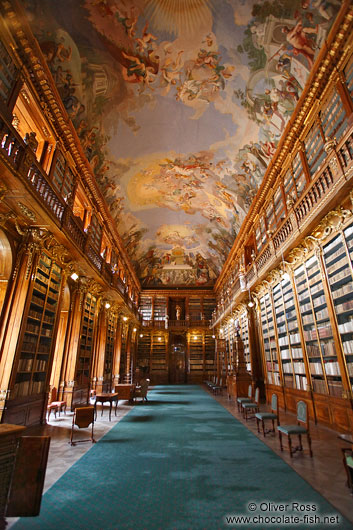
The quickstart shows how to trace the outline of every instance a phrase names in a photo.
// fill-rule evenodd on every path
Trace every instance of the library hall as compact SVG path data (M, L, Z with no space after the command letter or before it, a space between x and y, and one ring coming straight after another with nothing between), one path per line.
M334 529L353 529L353 0L0 0L0 530L119 530Z

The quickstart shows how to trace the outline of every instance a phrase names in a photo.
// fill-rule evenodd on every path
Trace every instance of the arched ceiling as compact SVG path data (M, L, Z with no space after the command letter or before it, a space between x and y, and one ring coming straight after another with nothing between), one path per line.
M30 24L50 68L63 103L75 127L81 143L143 287L210 286L218 276L288 120L294 109L315 59L341 4L339 0L77 0L27 0L25 4Z

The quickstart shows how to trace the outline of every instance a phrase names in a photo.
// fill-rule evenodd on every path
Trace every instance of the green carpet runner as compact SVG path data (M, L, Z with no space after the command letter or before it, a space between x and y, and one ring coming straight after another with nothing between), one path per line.
M44 530L88 529L107 530L212 530L230 528L272 528L315 529L332 528L351 529L352 525L343 516L282 460L250 432L205 391L197 386L158 386L148 394L149 402L144 405L137 405L56 482L43 498L40 517L23 519L14 526L15 530L36 528ZM236 523L232 516L251 517ZM324 516L333 518L324 521Z

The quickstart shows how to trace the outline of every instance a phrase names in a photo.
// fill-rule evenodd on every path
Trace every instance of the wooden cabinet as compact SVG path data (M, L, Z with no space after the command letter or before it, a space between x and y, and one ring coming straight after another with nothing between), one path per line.
M290 409L294 410L295 402L301 397L311 401L310 408L313 417L322 422L344 429L352 428L353 419L350 401L353 384L353 225L349 225L324 242L321 246L300 265L294 268L291 278L286 273L284 278L276 283L260 298L259 315L261 322L262 347L266 372L267 385L271 385L271 392L277 387L282 387L284 404Z
M115 342L117 325L117 318L118 318L116 314L110 313L107 318L107 327L105 349L104 369L103 378L103 392L110 391L111 389L113 373L113 362Z
M204 362L204 346L203 335L200 331L190 332L188 339L189 345L189 369L188 382L200 382L203 380Z
M6 404L5 417L4 421L21 425L30 425L45 420L45 406L55 341L59 298L61 289L62 271L46 254L42 253L35 268L27 299L21 327L10 385L10 398Z
M281 381L279 369L276 334L275 333L271 299L269 292L261 298L260 303L261 314L260 318L261 324L262 339L264 359L266 368L267 378L267 384L281 385Z
M157 335L152 335L151 363L150 367L150 371L151 381L155 383L162 383L162 379L166 380L167 374L167 338L168 338L166 333L162 333Z
M81 329L77 357L74 383L72 406L79 406L77 405L87 403L90 383L90 379L94 339L94 335L96 319L97 302L97 298L88 292L85 297L81 321Z
M302 390L307 390L307 381L303 350L301 342L301 337L299 332L297 316L294 303L293 289L289 279L285 279L273 289L273 303L277 326L279 352L284 384L285 386Z

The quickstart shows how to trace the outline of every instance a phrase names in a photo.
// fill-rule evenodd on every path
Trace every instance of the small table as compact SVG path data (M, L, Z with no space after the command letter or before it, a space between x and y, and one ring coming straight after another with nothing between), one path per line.
M97 403L98 402L102 404L102 409L101 416L103 416L103 413L104 409L103 405L105 402L109 402L109 421L111 421L111 414L113 402L115 402L115 417L118 404L118 394L119 393L115 392L113 393L100 393L95 396L96 397L95 406L94 404L95 410L95 418L97 418L97 411L96 407Z

